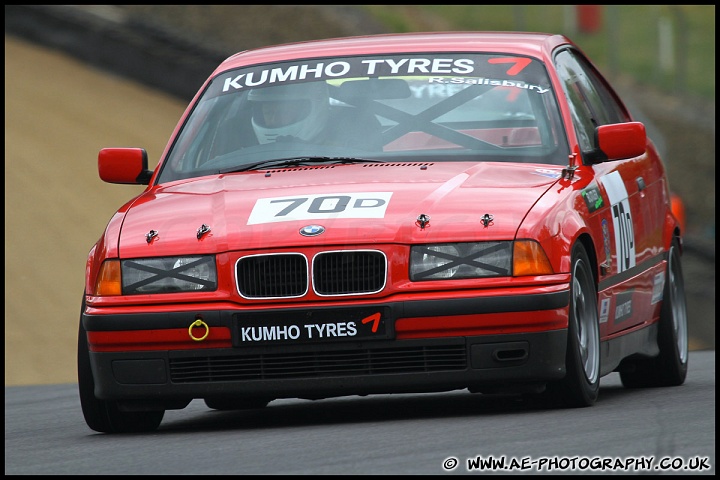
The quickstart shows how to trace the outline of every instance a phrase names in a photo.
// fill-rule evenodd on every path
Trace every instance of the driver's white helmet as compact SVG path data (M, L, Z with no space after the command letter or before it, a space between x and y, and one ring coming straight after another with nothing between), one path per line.
M252 125L258 140L262 144L276 141L279 136L291 136L306 141L312 140L325 128L329 112L329 96L326 82L310 82L312 83L290 84L280 85L251 90L247 96L252 106Z

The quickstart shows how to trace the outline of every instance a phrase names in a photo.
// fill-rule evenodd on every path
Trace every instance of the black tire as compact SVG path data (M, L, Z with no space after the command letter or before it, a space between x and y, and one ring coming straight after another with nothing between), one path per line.
M97 432L109 433L147 432L156 430L162 421L165 410L144 412L121 412L116 402L96 399L94 392L94 381L90 361L87 334L82 323L82 311L84 311L85 303L83 299L78 338L78 353L77 360L79 393L81 406L84 418L89 428Z
M587 407L593 405L597 400L599 392L600 372L600 353L599 322L597 304L597 289L592 271L592 267L585 249L582 244L578 243L573 246L571 261L571 284L566 357L566 375L563 380L549 384L547 394L556 406L567 407Z
M654 358L639 358L634 360L620 371L621 381L626 388L638 388L676 386L683 384L687 376L688 362L688 334L686 301L679 245L679 240L675 238L668 253L668 257L663 297L658 329L658 339L659 355Z
M266 407L271 400L256 398L206 398L204 401L207 406L212 409L225 411L232 410L259 409Z

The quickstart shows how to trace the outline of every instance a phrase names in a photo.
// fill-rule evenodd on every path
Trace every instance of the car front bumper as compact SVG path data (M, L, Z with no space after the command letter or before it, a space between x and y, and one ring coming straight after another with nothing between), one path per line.
M374 309L385 312L380 335L355 338L351 336L337 337L313 343L285 341L244 344L240 341L240 327L253 318L307 317L322 318L339 311L337 307L290 309L251 312L228 309L172 312L107 314L83 313L82 322L88 336L96 398L108 400L142 400L172 403L176 401L213 397L268 398L324 398L333 396L447 391L467 388L473 391L482 391L499 386L537 384L562 378L565 374L568 292L564 290L530 295L367 304L349 308L343 315L352 315L359 307L361 316Z

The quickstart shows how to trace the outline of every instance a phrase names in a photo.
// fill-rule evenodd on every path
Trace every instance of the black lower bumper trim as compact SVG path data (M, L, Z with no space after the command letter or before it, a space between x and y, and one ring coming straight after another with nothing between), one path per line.
M357 342L323 345L322 349L309 345L159 352L91 353L97 397L105 400L202 398L218 396L285 398L311 398L388 393L438 392L467 388L472 390L495 384L543 382L563 378L565 371L566 329L540 333L391 341Z

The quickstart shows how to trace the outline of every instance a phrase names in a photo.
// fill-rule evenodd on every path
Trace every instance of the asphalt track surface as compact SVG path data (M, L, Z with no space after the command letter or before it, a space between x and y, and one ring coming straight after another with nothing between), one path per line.
M281 475L380 474L404 475L487 474L488 470L468 469L468 459L479 457L518 462L518 468L500 470L493 473L600 474L715 474L715 351L690 352L688 378L681 387L632 390L621 387L617 373L603 378L598 402L593 407L577 409L548 409L521 402L516 397L490 396L459 391L417 395L385 395L318 400L276 400L263 410L215 412L196 399L184 410L168 411L159 429L151 434L100 435L88 429L82 419L76 384L5 387L5 474L31 475L90 474L96 475L189 474ZM458 462L454 469L444 470L443 465L453 465L453 458ZM662 465L679 467L665 470Z

